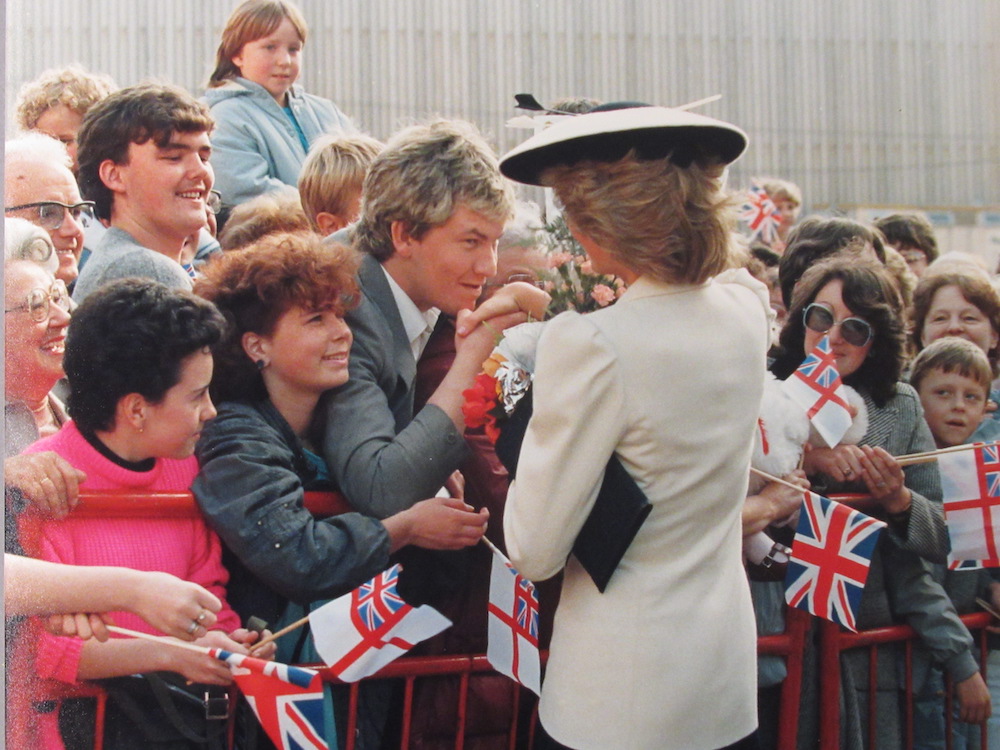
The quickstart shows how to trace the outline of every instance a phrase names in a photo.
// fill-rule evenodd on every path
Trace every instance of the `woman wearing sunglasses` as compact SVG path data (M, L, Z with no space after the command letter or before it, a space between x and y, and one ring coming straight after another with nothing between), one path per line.
M901 298L887 270L878 263L840 254L809 269L795 287L788 319L780 338L781 351L771 367L778 379L788 378L824 336L828 337L842 380L863 395L870 425L860 444L806 451L804 467L817 492L860 492L870 495L875 503L864 511L888 524L877 543L857 616L858 630L904 622L914 627L936 659L949 664L957 683L977 672L968 647L972 643L942 588L932 580L920 558L943 564L949 546L943 518L939 475L935 462L901 467L894 456L935 449L934 441L924 420L918 396L912 387L899 381L904 363L905 341ZM846 738L855 738L859 747L868 723L868 654L846 651L842 658L842 689L844 697L842 720ZM898 747L904 734L902 714L888 707L904 705L897 683L895 646L879 649L877 734L879 747ZM815 718L816 683L806 676L802 715ZM990 700L981 690L960 698L971 711L974 701ZM980 683L973 679L967 685L978 689ZM845 738L844 747L856 746Z

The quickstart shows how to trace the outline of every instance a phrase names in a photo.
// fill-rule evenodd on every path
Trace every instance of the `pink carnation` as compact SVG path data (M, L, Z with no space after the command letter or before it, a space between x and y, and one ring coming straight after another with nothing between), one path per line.
M549 267L552 268L558 268L573 260L573 254L566 252L557 252L551 254L548 259Z
M580 263L580 270L585 274L592 274L593 270L592 262L588 259Z
M594 300L599 306L603 307L608 305L615 300L616 296L614 291L611 288L604 284L596 284L591 291L591 295Z

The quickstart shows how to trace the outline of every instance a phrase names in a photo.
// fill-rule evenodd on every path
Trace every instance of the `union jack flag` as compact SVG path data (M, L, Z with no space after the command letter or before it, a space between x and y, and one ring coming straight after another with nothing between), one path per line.
M885 524L848 507L810 492L804 492L804 500L785 578L785 596L788 604L856 631L856 612L868 574L872 555L880 533Z
M494 548L488 607L488 638L487 659L495 669L533 690L536 694L540 694L540 663L538 649L538 600L533 583L522 576L502 553Z
M844 388L829 341L829 335L824 336L794 373L785 382L785 392L805 410L812 424L829 447L836 447L853 422Z
M961 561L978 561L983 567L1000 567L1000 446L993 444L937 456L943 494L945 518L951 542L950 563Z
M211 649L210 654L230 665L235 680L271 741L281 750L328 750L324 717L323 689L319 674L314 670L259 659L218 649Z
M332 671L341 679L352 683L374 673L421 641L440 632L450 625L450 621L430 606L413 607L400 597L396 589L401 566L396 564L354 590L314 610L309 616L315 647Z
M777 238L781 215L776 205L759 182L753 179L751 186L748 202L742 206L740 217L746 223L749 230L751 241L759 237L764 243L771 245Z
M376 632L387 620L392 618L401 610L399 617L405 616L406 612L412 609L397 593L398 576L401 569L399 565L395 565L357 588L354 593L355 601L355 609L359 623L369 632Z

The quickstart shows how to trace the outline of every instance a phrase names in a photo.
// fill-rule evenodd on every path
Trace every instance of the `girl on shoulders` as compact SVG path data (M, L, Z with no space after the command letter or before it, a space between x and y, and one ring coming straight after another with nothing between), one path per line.
M306 93L295 83L301 71L302 50L309 30L299 8L287 0L245 0L233 12L226 24L217 53L216 67L210 78L205 98L215 120L212 163L216 174L216 186L222 194L225 205L231 207L285 185L295 186L303 162L311 144L321 135L333 132L347 133L356 130L351 120L329 100Z

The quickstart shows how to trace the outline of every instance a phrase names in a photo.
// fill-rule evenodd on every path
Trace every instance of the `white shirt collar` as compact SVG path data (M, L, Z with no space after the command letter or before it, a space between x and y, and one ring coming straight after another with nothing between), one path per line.
M416 305L385 268L381 266L390 287L406 333L415 360L419 360L421 354L435 326L440 315L440 311L436 308L432 308L422 313Z

